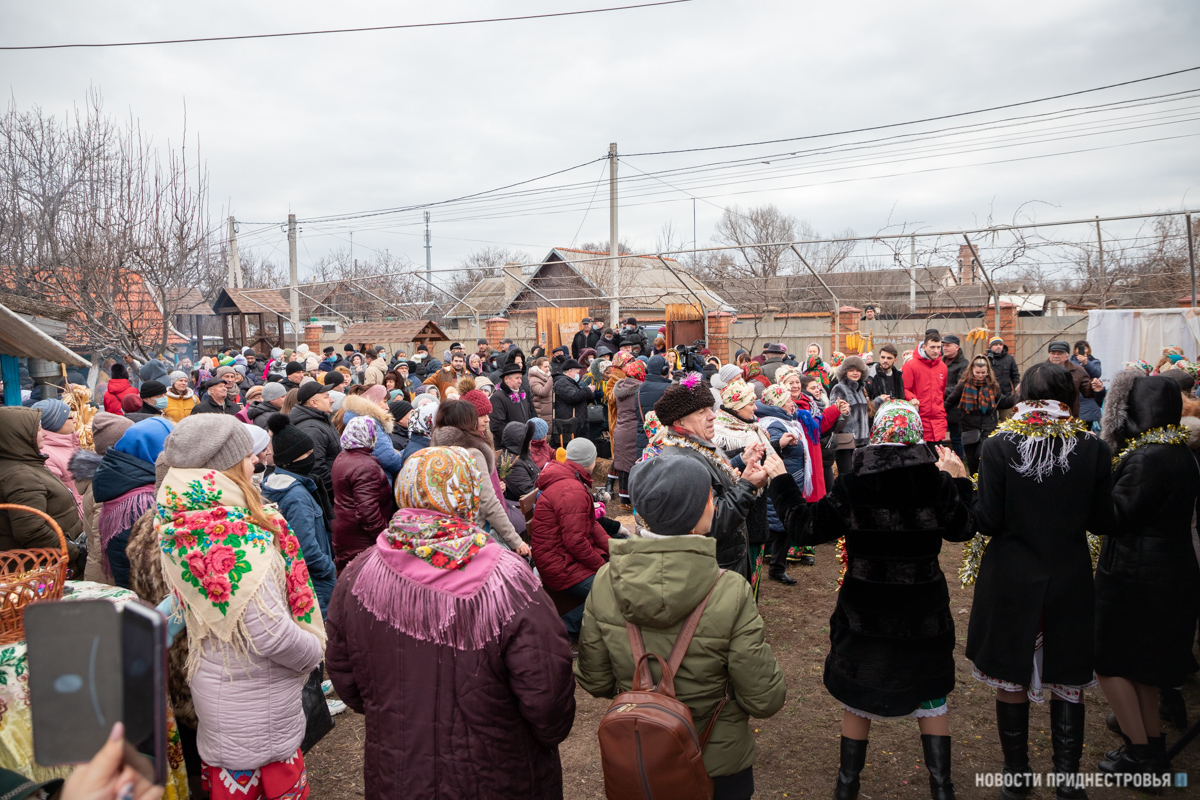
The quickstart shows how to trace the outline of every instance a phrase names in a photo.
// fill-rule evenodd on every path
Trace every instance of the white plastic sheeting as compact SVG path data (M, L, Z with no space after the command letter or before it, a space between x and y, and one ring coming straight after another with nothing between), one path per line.
M1154 365L1160 360L1163 348L1174 345L1180 346L1188 360L1196 360L1200 347L1200 316L1190 308L1089 310L1087 338L1094 354L1104 362L1106 379L1119 371L1123 362L1144 359Z

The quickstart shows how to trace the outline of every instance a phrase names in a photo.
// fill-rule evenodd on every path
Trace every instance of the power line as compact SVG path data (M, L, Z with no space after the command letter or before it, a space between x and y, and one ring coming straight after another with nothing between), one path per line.
M0 46L0 51L43 50L77 48L105 48L228 41L322 35L452 26L470 25L584 15L636 9L690 2L692 0L659 0L654 2L614 7L507 17L404 24L355 28L240 35L145 41L9 46Z
M1188 68L1082 90L980 109L907 121L827 133L754 142L627 154L627 157L674 154L718 150L802 141L881 130L943 120L1013 108L1101 91L1187 73L1200 70L1200 65Z

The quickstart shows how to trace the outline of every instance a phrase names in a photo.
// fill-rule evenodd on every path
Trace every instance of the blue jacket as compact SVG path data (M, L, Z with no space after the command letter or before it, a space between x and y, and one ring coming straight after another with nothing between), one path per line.
M387 474L390 483L393 483L403 465L404 461L400 453L395 450L390 435L381 429L376 444L372 453ZM348 423L358 415L347 409L343 416L344 423Z
M262 493L265 499L277 506L299 541L318 601L323 618L327 618L328 607L336 580L336 570L332 556L332 545L324 524L321 508L314 496L317 490L316 484L311 478L294 474L277 467L262 483Z
M1085 397L1081 394L1079 398L1079 419L1089 422L1099 422L1102 417L1102 407L1093 397ZM1091 378L1102 378L1102 363L1099 358L1089 357L1087 365L1081 365ZM1076 356L1072 355L1071 363L1080 364Z
M430 437L412 433L410 432L409 442L401 455L401 466L414 453L430 446Z
M805 468L805 456L804 449L806 445L803 441L779 449L778 442L786 432L783 425L771 424L772 418L796 423L794 418L790 417L783 409L758 402L756 406L756 414L763 429L768 433L770 440L779 453L788 472L796 482L799 488L803 488ZM785 531L785 525L768 499L767 511L769 530L774 531ZM778 479L784 479L783 475Z

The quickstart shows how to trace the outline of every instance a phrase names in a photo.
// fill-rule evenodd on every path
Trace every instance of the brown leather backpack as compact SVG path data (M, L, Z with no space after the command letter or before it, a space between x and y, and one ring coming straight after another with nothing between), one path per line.
M702 736L697 735L690 708L675 697L673 681L716 583L685 620L666 661L656 654L646 652L640 627L626 621L634 662L633 689L617 695L601 721L598 729L606 796L610 800L712 800L713 784L704 767L703 753L716 721L729 697L729 683ZM654 686L649 665L649 658L655 658L661 665L661 680Z

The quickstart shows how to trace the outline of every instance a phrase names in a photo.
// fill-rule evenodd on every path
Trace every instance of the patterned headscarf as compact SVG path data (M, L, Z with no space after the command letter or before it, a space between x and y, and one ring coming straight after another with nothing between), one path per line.
M656 412L650 411L645 416L643 427L651 446L660 445L666 435L667 429L659 420Z
M743 369L744 378L747 382L757 376L762 374L761 366L758 362L751 360Z
M630 359L623 369L625 376L640 381L644 381L646 377L646 373L645 366L638 360Z
M629 351L620 351L612 357L612 365L614 369L625 369L627 363L637 361Z
M1200 364L1193 361L1181 360L1174 365L1174 368L1182 370L1189 374L1194 379L1200 378Z
M429 437L432 433L434 421L439 405L436 401L417 406L409 421L409 429L410 435L415 435Z
M364 449L373 450L378 440L378 428L374 419L366 416L356 416L346 425L340 440L342 450Z
M721 402L724 407L735 411L756 402L756 395L753 389L746 383L742 381L735 381L726 385L721 391Z
M1125 368L1140 369L1148 375L1153 371L1153 366L1148 362L1143 359L1138 359L1131 362L1124 362L1123 365Z
M482 475L466 449L459 447L430 447L418 451L409 457L396 483L396 500L400 508L393 517L385 533L386 539L393 549L410 553L437 568L450 570L461 569L489 542L489 536L473 524L480 505Z
M843 363L846 357L845 354L839 351L835 351L832 355L830 365L836 369L838 367Z
M792 399L790 391L785 387L779 384L774 384L765 388L761 399L764 404L775 407L783 407L786 403Z
M870 444L912 445L923 443L923 427L917 410L910 402L897 400L886 404L877 412L870 436Z
M800 377L801 373L798 368L788 365L784 365L777 370L775 374L775 383L779 384L783 384L788 376L793 375Z
M1168 357L1177 356L1181 359L1184 355L1183 348L1177 345L1174 345L1163 348L1162 355ZM1172 360L1178 360L1177 358Z

